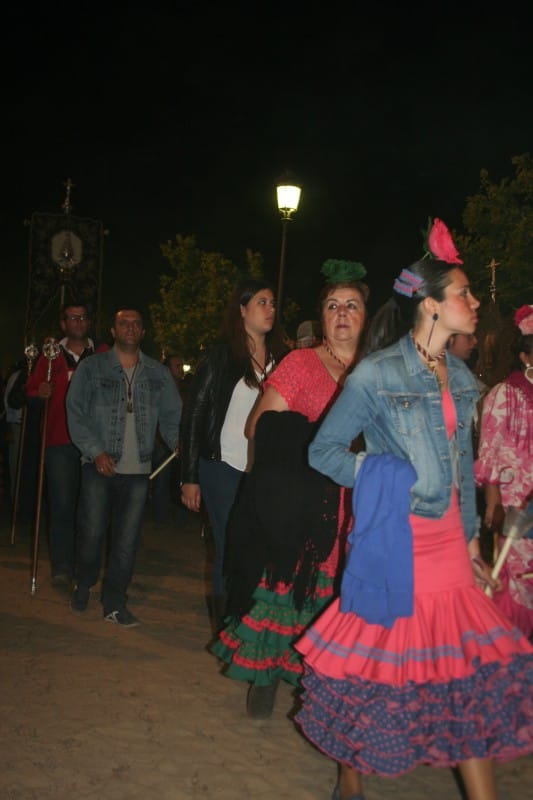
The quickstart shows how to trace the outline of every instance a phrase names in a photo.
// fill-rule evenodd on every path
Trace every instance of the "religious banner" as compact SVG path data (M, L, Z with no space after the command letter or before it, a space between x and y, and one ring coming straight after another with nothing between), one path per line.
M67 214L34 213L31 218L30 227L28 294L25 333L26 342L42 340L46 336L54 333L57 328L60 307L66 302L77 301L87 306L94 321L97 317L101 281L103 238L104 234L102 222L96 220L77 217Z

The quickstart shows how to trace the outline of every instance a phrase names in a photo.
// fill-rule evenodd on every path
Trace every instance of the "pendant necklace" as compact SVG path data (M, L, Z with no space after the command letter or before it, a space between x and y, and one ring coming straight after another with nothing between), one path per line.
M444 358L446 351L445 347L437 356L433 356L415 339L413 334L411 332L411 337L416 348L431 373L436 377L440 391L443 388L444 382L439 376L436 371L439 364Z
M137 361L134 367L130 378L129 378L124 368L124 377L127 384L127 413L133 413L133 409L132 386L139 361Z
M253 355L250 355L251 360L255 365L259 374L259 379L258 377L259 384L261 391L264 382L268 376L267 369L273 360L270 354L266 352L264 367L261 367L260 363L257 360ZM274 366L273 362L271 366Z
M338 357L330 347L326 339L324 337L323 344L325 349L328 353L336 362L342 366L343 370L347 370L347 365Z

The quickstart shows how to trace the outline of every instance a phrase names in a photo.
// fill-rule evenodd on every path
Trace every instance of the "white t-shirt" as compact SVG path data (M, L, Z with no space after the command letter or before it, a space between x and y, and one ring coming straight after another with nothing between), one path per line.
M245 384L244 378L241 378L234 388L222 428L221 435L221 460L238 470L245 471L249 460L249 442L244 433L246 422L260 391L254 387L250 387ZM274 364L270 363L264 373L269 374ZM259 380L262 376L256 373Z

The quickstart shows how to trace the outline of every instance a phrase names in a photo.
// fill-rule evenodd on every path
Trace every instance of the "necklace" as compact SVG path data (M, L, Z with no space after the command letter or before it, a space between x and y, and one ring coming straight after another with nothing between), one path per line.
M267 352L265 354L265 360L263 368L261 365L253 355L250 355L252 362L256 365L259 376L258 380L260 389L262 389L263 383L267 379L268 375L267 368L272 364L273 368L274 364L271 354Z
M133 413L133 409L132 386L139 361L137 361L134 367L130 379L124 369L124 376L127 386L127 413Z
M336 362L342 366L343 370L347 370L347 364L340 359L330 347L326 339L324 337L323 344L325 349L328 353Z
M439 376L436 371L439 364L443 359L446 352L445 348L438 354L436 356L432 356L414 337L413 333L411 333L411 337L416 348L429 370L436 378L440 389L442 389L444 382Z

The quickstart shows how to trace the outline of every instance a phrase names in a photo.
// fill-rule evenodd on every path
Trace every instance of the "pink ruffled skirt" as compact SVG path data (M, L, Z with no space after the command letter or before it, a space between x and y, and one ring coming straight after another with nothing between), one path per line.
M430 520L412 516L414 560L414 615L398 619L390 629L364 621L353 613L341 613L338 599L333 601L295 645L304 658L302 706L295 719L308 739L337 762L347 764L365 774L400 775L423 763L435 766L453 766L472 757L507 760L533 751L533 648L519 630L475 584L456 498L442 520Z

